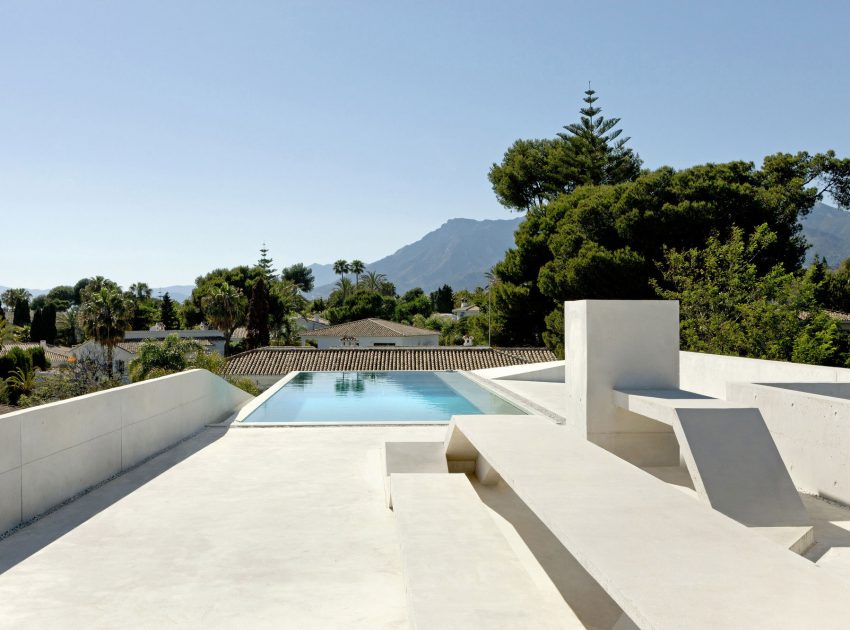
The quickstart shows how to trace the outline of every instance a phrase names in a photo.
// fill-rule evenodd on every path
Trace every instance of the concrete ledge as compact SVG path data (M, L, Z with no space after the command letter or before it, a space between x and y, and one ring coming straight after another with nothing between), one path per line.
M393 499L411 626L417 630L466 630L470 628L486 628L495 630L584 628L568 607L558 608L539 590L478 497L466 476L455 474L392 474Z
M382 461L386 505L392 509L391 475L395 473L449 473L442 442L385 442L382 446Z
M512 418L505 416L455 416L447 442L447 458L465 460L480 454L638 627L665 630L740 628L757 629L846 628L850 607L845 585L805 560L602 449L541 418Z

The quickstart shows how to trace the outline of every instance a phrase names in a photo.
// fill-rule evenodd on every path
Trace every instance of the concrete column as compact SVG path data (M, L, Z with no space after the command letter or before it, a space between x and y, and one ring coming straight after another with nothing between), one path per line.
M639 466L660 466L677 465L679 461L678 446L671 427L620 408L615 404L613 388L679 389L679 305L677 301L633 300L584 300L565 303L565 336L567 405L566 424L568 428L592 442Z

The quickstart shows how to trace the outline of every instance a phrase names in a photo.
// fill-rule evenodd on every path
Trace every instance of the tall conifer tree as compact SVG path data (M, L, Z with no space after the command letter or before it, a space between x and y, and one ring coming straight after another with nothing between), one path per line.
M167 292L163 295L160 307L160 321L166 330L174 330L179 329L179 320L176 313L174 302L170 297L169 293Z
M254 285L248 311L247 332L246 343L249 348L254 348L268 346L270 342L269 323L269 298L267 286L263 278L259 278Z

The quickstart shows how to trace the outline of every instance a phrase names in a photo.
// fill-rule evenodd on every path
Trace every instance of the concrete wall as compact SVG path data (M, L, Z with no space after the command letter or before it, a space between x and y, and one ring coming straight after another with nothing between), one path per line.
M744 383L728 383L727 398L732 401L758 406L796 487L805 492L821 495L850 505L850 383L788 384L769 385Z
M565 368L566 390L566 427L592 442L639 466L677 465L679 458L678 446L671 427L618 407L615 402L613 390L635 388L678 389L679 380L678 302L650 300L583 300L565 303L565 344L567 348Z
M681 388L687 390L718 398L726 398L726 384L734 382L761 383L781 382L786 383L815 383L846 383L850 382L850 369L810 365L690 352L682 351L679 359Z
M802 491L819 494L850 505L850 379L850 369L687 352L680 352L680 378L682 389L758 407L796 487Z
M203 369L186 372L32 408L0 416L0 533L43 512L86 488L98 483L188 436L208 423L224 419L253 397Z

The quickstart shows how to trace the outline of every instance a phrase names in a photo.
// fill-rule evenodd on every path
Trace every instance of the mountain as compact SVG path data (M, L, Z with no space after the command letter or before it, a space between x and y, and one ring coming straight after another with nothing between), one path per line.
M449 284L454 290L475 288L486 284L485 274L492 266L503 258L506 250L514 245L514 233L523 217L508 220L492 220L452 219L414 243L405 246L388 256L366 265L367 270L385 274L395 285L399 294L419 286L429 293L444 284ZM337 278L333 273L332 265L311 265L316 281L313 297L329 295ZM322 284L318 271L323 279L330 273L330 278Z
M152 288L152 295L155 297L160 297L168 292L171 299L178 302L182 302L191 296L191 292L195 288L194 285L172 285L170 286Z
M804 235L812 246L807 253L806 264L810 264L816 253L826 259L829 265L835 267L850 256L850 213L819 202L813 209L810 214L801 220Z

